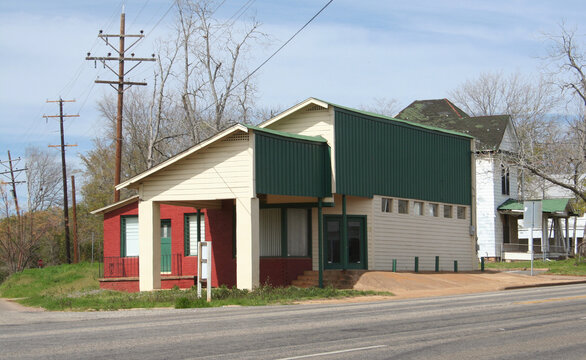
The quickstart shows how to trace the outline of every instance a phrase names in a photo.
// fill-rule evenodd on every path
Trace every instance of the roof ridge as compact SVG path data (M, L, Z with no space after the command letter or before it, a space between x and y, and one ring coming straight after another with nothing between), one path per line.
M456 109L450 101L446 98L442 99L445 101L456 114L459 118L461 118L463 117Z

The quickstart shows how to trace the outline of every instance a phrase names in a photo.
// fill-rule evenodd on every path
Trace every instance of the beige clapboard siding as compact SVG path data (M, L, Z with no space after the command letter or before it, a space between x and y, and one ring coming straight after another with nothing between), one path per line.
M440 204L440 217L433 217L428 215L398 214L397 198L393 202L393 213L385 213L381 211L381 196L375 196L373 200L373 227L374 239L368 242L373 244L374 265L368 268L376 270L392 270L392 259L397 259L397 269L403 271L414 271L414 257L419 256L419 271L433 271L435 267L435 256L440 256L440 270L449 271L453 270L453 261L458 260L459 270L471 270L473 266L473 259L475 255L473 252L472 239L469 235L470 215L470 206L466 207L466 219L456 219L456 205L454 205L454 218L448 219L443 217L443 204ZM409 199L411 212L413 202ZM429 206L426 201L425 207Z
M372 227L371 223L372 213L372 199L368 198L363 198L351 196L347 196L346 205L347 215L366 215L367 239L368 267L371 268L374 261L374 250L371 243L372 235ZM313 269L318 271L318 226L317 209L312 209L312 239ZM335 207L323 207L323 215L342 215L342 195L334 194Z
M304 108L293 114L267 126L269 129L310 136L323 136L330 144L333 143L333 109L313 110L308 110L316 106L312 104Z
M142 186L142 198L158 201L187 200L213 200L252 196L252 152L248 138L239 133L232 136L225 140L217 142L166 168L150 177L148 182Z

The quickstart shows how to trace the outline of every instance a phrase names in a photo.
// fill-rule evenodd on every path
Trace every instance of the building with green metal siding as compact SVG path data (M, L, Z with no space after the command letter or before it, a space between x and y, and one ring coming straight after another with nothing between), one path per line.
M356 196L371 197L375 194L467 205L471 205L471 164L470 137L461 134L442 132L387 118L376 117L366 113L335 107L335 130L337 189L339 193Z
M277 276L299 286L324 285L324 271L359 270L413 271L416 262L419 270L453 271L456 265L459 270L476 269L474 166L471 155L474 148L473 138L468 135L352 109L314 98L310 98L257 126L234 125L188 150L120 184L117 188L133 188L139 191L139 230L141 257L140 289L147 290L160 287L157 258L148 249L159 247L160 239L152 225L159 215L159 204L191 206L197 209L220 208L233 201L234 235L232 250L236 266L236 285L240 288L252 288ZM303 272L316 272L316 279Z

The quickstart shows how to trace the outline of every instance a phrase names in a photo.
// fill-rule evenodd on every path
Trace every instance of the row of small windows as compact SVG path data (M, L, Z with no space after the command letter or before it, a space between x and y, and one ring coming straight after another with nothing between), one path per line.
M381 205L381 212L392 213L393 211L393 203L395 199L397 202L397 212L400 214L411 214L421 216L428 215L426 216L439 217L440 215L440 204L436 203L425 203L421 201L412 201L404 199L382 198ZM444 218L454 218L454 208L456 208L456 215L457 219L466 219L466 206L456 206L444 204L442 205Z

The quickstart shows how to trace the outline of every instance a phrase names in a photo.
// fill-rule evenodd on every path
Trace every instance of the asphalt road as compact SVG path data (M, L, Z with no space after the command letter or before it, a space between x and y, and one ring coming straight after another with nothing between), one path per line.
M285 359L578 359L586 359L586 285L566 285L480 294L408 300L395 300L373 303L220 308L175 310L169 309L79 313L0 311L0 359L117 359Z

